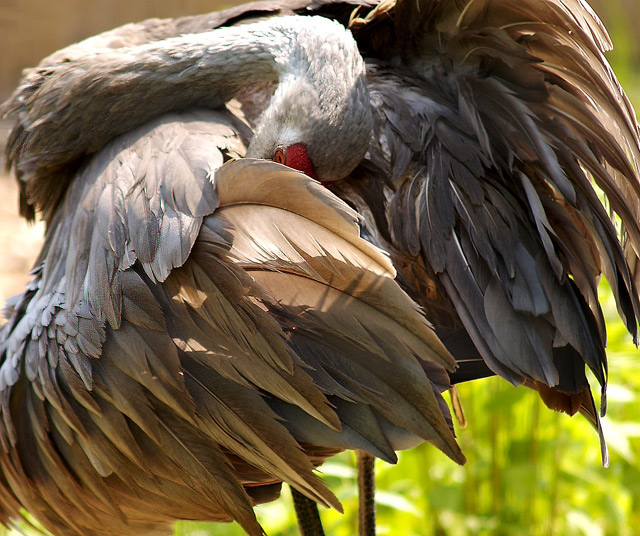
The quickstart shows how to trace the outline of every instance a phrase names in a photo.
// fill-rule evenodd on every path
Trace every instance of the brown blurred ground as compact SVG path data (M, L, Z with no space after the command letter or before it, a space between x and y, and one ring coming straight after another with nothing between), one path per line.
M40 249L44 227L41 223L29 225L24 219L18 217L18 193L16 181L0 171L0 310L4 307L7 298L22 291L28 279L28 274ZM4 147L8 125L0 121L0 146ZM0 169L4 170L4 164L0 158ZM4 318L0 317L0 324L4 323Z
M152 17L173 17L189 15L222 9L241 2L243 0L90 0L0 0L0 101L4 99L16 84L22 68L36 65L42 58L58 49L87 37L125 23L137 21ZM608 25L623 26L637 45L640 40L635 24L640 17L640 0L589 0Z
M4 100L16 84L22 68L36 65L42 58L67 45L85 38L128 22L133 22L152 17L175 17L208 12L239 4L240 0L90 0L0 0L0 100Z

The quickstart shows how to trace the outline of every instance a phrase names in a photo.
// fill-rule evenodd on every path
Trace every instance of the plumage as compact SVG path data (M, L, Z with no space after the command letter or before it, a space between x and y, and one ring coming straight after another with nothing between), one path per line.
M284 480L318 503L340 508L338 501L313 472L314 465L345 448L365 448L394 462L395 450L428 439L459 463L465 460L454 438L448 411L439 393L449 386L447 372L455 363L416 306L393 280L395 272L387 256L360 238L357 213L309 177L278 165L246 159L218 166L244 153L243 124L229 112L201 110L167 115L112 141L78 173L50 223L40 268L3 330L3 447L1 489L57 534L153 534L177 519L237 520L249 534L262 534L251 506L276 497ZM10 500L2 514L4 522L19 512ZM48 252L66 248L66 255L52 255L50 265Z
M459 463L465 461L454 440L449 412L440 394L454 383L494 374L537 390L550 409L584 414L599 432L605 465L608 458L598 414L606 410L606 332L597 292L601 275L608 279L625 325L637 343L640 309L636 279L640 237L637 123L632 108L603 55L612 44L596 15L583 0L427 0L372 3L352 0L337 2L261 2L207 15L123 26L57 52L28 73L2 110L17 120L6 150L22 187L21 210L27 218L41 211L49 227L31 286L10 305L0 348L2 521L26 507L59 534L135 534L160 530L175 519L238 520L249 534L261 534L251 507L276 497L283 481L318 503L340 507L312 468L344 448L360 449L394 462L397 450L427 439ZM319 179L332 184L331 193L297 172L250 160L221 165L244 155L272 158L281 144L305 143ZM319 46L329 56L318 62L312 53L329 30L341 36L337 48ZM587 381L586 366L602 386L599 412ZM284 51L270 55L268 33L283 32ZM239 46L240 67L228 69L228 43ZM314 34L308 42L286 28L288 21ZM349 26L359 48L337 26L311 14Z
M389 251L404 288L426 311L439 333L448 335L465 330L471 341L449 343L460 367L453 377L468 380L489 372L477 364L480 359L494 372L517 384L524 383L537 389L552 408L573 414L580 408L599 427L583 367L590 367L602 387L602 411L606 407L606 334L596 286L603 273L613 289L622 319L637 343L638 295L633 273L638 246L638 134L633 110L603 56L611 43L597 18L584 2L505 2L489 0L468 2L397 2L393 24L380 17L356 24L358 41L371 44L365 53L372 101L378 106L374 114L374 137L367 169L333 190L370 217L366 226L377 243ZM592 184L605 193L610 208L621 223L619 232ZM381 173L391 177L379 195L368 192Z

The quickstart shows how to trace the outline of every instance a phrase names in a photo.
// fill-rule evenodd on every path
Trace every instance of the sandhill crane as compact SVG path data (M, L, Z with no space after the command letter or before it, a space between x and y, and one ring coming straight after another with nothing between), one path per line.
M552 409L586 415L601 433L598 412L584 373L587 365L601 384L603 413L607 373L604 323L598 301L597 280L604 273L613 288L621 317L636 341L639 306L634 274L640 235L638 227L638 133L633 111L602 54L610 42L597 17L583 0L390 2L262 3L175 21L152 20L114 30L54 54L26 76L4 109L19 118L7 151L23 185L23 214L30 218L39 209L49 224L48 237L34 284L15 304L4 332L4 490L10 515L26 502L35 480L43 486L33 510L46 511L53 526L60 522L48 500L68 507L67 489L50 489L46 475L61 465L46 458L21 486L15 467L45 443L85 457L86 463L71 476L89 479L96 506L119 514L119 531L136 516L153 525L141 501L121 506L113 496L132 498L120 488L109 489L115 463L107 463L107 451L131 461L157 444L157 431L142 428L131 435L140 450L125 453L96 419L106 412L134 428L147 421L130 415L102 378L97 389L91 380L107 359L77 360L63 370L42 339L57 341L57 329L47 329L55 316L47 307L84 307L78 317L105 326L82 351L98 354L120 335L131 273L148 288L166 318L161 330L178 350L200 356L212 351L173 316L174 295L165 289L198 252L199 234L215 216L218 199L197 202L173 173L172 158L150 172L148 159L170 154L176 145L161 122L192 124L183 114L219 108L234 95L241 101L216 118L196 119L207 124L225 123L226 139L250 140L247 155L283 162L322 182L364 216L363 236L389 253L402 287L421 307L457 360L457 371L433 338L422 339L431 352L418 372L431 401L423 413L436 434L417 432L361 398L363 390L383 404L369 378L380 374L373 364L356 388L340 368L325 376L332 358L314 348L296 346L297 316L261 305L285 336L319 394L330 397L336 421L307 403L256 383L255 371L234 369L229 379L251 389L315 464L337 449L356 448L393 460L393 450L415 443L417 436L431 440L458 462L464 461L450 432L448 412L438 395L449 384L494 374L535 389ZM273 488L253 485L286 481L315 501L334 504L307 472L276 473L277 463L262 467L263 453L232 436L232 444L216 443L234 476L254 502L274 497ZM264 286L259 274L284 271L255 241L253 254L234 252L234 242L205 239L249 274L248 285ZM226 518L238 518L251 534L258 530L250 513L251 500L244 497L243 508L225 502ZM215 164L199 159L209 177L225 157L243 154L243 149L217 138ZM359 48L344 62L349 46L334 48L340 28L316 15L350 26ZM373 339L386 355L398 349L359 320L357 345ZM23 433L38 439L20 452L14 412L29 411L38 428L25 421ZM192 275L180 288L196 289L185 302L190 311L208 301L200 279ZM75 378L60 401L60 386L42 381L65 370ZM125 372L148 397L167 404L133 369ZM279 286L273 302L310 310ZM368 445L352 440L345 428L361 420ZM270 477L249 484L242 471L256 466ZM616 228L592 184L601 189L620 222ZM43 288L65 295L51 305L42 300ZM84 429L75 412L85 415L98 439ZM124 142L136 164L118 158ZM366 407L377 411L375 423L360 413ZM300 45L307 33L318 36L308 48ZM239 24L263 16L279 22ZM102 534L73 526L68 534ZM334 202L330 194L314 191L326 205ZM185 427L183 409L170 421ZM283 53L272 52L285 40L292 46ZM165 207L178 215L157 221ZM161 492L149 483L145 489L154 497ZM162 521L182 515L174 508ZM247 132L240 110L255 131ZM165 414L156 406L147 418ZM156 466L138 469L153 476ZM221 321L208 311L207 322ZM125 181L115 189L108 180Z

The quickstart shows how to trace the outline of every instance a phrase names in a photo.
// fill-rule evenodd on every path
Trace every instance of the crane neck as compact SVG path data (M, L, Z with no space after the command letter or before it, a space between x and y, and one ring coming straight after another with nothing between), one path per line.
M365 154L370 134L371 122L364 64L351 33L336 22L320 17L286 16L244 25L179 36L131 47L88 49L86 54L78 54L79 45L74 45L70 59L38 67L27 73L20 86L3 107L6 115L19 117L8 146L8 156L25 180L45 180L98 151L119 134L129 131L162 114L193 108L216 108L231 98L238 90L256 82L279 81L271 103L259 121L249 151L251 156L270 158L275 146L293 140L306 143L322 180L333 180L347 174ZM347 148L351 157L336 165L337 156Z

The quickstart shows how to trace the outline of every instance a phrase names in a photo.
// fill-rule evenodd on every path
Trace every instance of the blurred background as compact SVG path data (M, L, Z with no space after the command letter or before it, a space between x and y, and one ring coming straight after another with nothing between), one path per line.
M397 467L378 462L378 508L379 534L410 536L523 535L640 535L640 357L618 320L612 299L607 300L604 308L612 322L609 328L610 381L609 410L604 425L611 456L610 468L602 469L597 435L585 420L552 413L528 389L516 389L500 379L490 379L459 387L469 426L457 432L469 462L461 468L427 445L402 453ZM0 102L6 98L17 83L21 70L63 46L124 23L152 17L176 17L231 7L231 2L192 0L0 0ZM0 304L22 289L40 246L43 229L41 223L29 226L17 217L17 194L13 180L0 172ZM636 0L598 0L591 3L611 32L615 50L608 57L637 110L640 105L640 2ZM345 454L322 466L321 471L345 507L345 515L330 511L322 511L327 536L347 536L357 534L357 506L354 465L351 454ZM257 508L260 520L269 536L298 535L289 494L285 489L282 500ZM235 525L216 525L182 522L175 527L176 536L241 536L243 531ZM4 146L9 124L0 122L0 146ZM23 531L0 531L0 535L19 534Z

